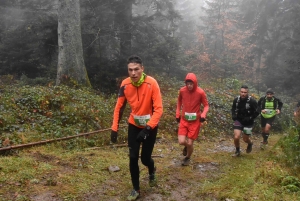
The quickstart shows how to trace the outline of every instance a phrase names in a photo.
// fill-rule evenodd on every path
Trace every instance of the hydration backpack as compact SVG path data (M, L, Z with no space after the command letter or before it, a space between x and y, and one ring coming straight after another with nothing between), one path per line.
M246 110L249 110L250 108L250 102L251 96L248 96L248 98L246 104ZM236 108L235 111L237 115L238 109L238 105L240 101L240 96L236 97L238 98L236 104Z

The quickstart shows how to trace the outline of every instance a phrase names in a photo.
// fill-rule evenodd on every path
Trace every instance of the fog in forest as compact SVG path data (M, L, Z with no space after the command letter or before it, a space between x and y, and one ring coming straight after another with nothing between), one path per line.
M141 194L137 193L139 189L135 186L128 200L134 200L140 195L142 200L300 200L300 143L300 0L0 0L0 200L54 200L125 200L132 187L129 181L140 180ZM144 72L155 80L142 77L127 88L128 71L137 71L141 75L141 68L127 67L127 57L138 54L143 60ZM195 73L200 88L191 92L186 88L196 85L184 81L187 73ZM131 180L130 172L141 173ZM153 169L153 163L148 160L150 156L156 161ZM153 173L157 173L157 184L153 185L155 178ZM137 135L139 143L127 144L134 141ZM240 94L249 94L244 99ZM137 161L141 168L136 169Z
M40 84L45 85L50 82L57 83L65 75L81 81L79 74L87 73L88 80L94 89L109 93L115 91L118 86L118 79L127 76L126 58L132 54L136 54L142 57L147 73L151 75L158 73L167 76L183 79L187 72L193 72L204 80L218 80L223 84L237 80L254 87L257 93L265 92L266 88L272 88L281 93L298 96L300 81L300 16L299 12L300 2L293 0L278 0L274 1L262 0L131 0L105 0L101 1L89 0L73 1L78 3L78 8L71 4L69 0L59 1L33 0L24 1L10 0L1 0L0 5L0 74L3 82L5 76L12 75L14 80L21 80L28 84ZM67 74L72 71L76 73Z

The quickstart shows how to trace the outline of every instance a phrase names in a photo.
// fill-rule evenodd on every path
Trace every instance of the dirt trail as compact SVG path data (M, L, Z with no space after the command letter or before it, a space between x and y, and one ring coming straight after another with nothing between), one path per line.
M215 154L221 154L227 161L236 160L231 156L234 152L233 139L228 136L211 140L207 139L195 142L195 146L190 166L185 167L181 165L182 155L182 147L178 145L176 140L159 139L155 145L153 155L160 156L154 158L157 168L158 186L151 188L148 184L148 179L147 170L139 160L141 175L140 179L141 187L141 197L137 200L146 201L154 200L157 201L173 200L171 201L196 200L218 200L212 194L204 195L199 195L198 191L202 186L204 180L212 180L219 177L221 164L214 158ZM73 161L61 161L57 158L50 155L49 156L38 152L34 152L30 155L37 161L44 162L59 166L56 171L44 176L44 180L37 183L35 188L40 189L28 196L33 201L54 201L73 200L96 201L110 201L125 200L131 188L128 166L128 159L124 160L126 164L121 169L121 173L111 173L107 172L108 176L101 185L93 186L89 192L83 195L76 195L74 200L71 195L69 198L60 196L56 190L62 184L49 182L49 178L54 178L74 171L74 166ZM104 150L99 149L88 152L87 155L77 156L76 160L80 161L82 165L86 165L97 157L111 154L112 150L108 148ZM252 138L254 143L252 154L261 151L259 145L261 140L255 136ZM115 149L120 155L126 155L128 151L126 147ZM241 139L242 157L248 156L245 152L246 145ZM107 165L112 164L121 165L116 159L112 158L108 161ZM90 171L87 169L81 169L84 171Z

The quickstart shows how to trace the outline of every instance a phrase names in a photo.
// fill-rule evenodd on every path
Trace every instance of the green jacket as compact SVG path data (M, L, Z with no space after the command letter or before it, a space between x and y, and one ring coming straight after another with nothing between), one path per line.
M268 101L266 96L264 96L260 98L258 102L258 110L264 118L270 118L276 115L276 111L277 109L281 111L283 105L282 101L274 96L272 97L271 101ZM268 113L261 113L262 110L265 110L266 108L267 112Z

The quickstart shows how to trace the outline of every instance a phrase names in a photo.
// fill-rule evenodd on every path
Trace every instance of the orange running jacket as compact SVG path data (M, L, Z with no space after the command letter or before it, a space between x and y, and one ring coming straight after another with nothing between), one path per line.
M113 131L118 131L119 123L121 118L127 102L129 103L131 110L130 117L129 115L128 123L132 124L138 127L142 128L146 126L137 125L134 120L134 115L141 116L150 114L150 120L146 123L152 128L157 126L162 115L163 111L162 99L159 86L156 80L150 76L146 75L144 82L138 87L132 85L131 81L129 77L123 80L121 84L116 105L114 111L113 123L111 127Z

